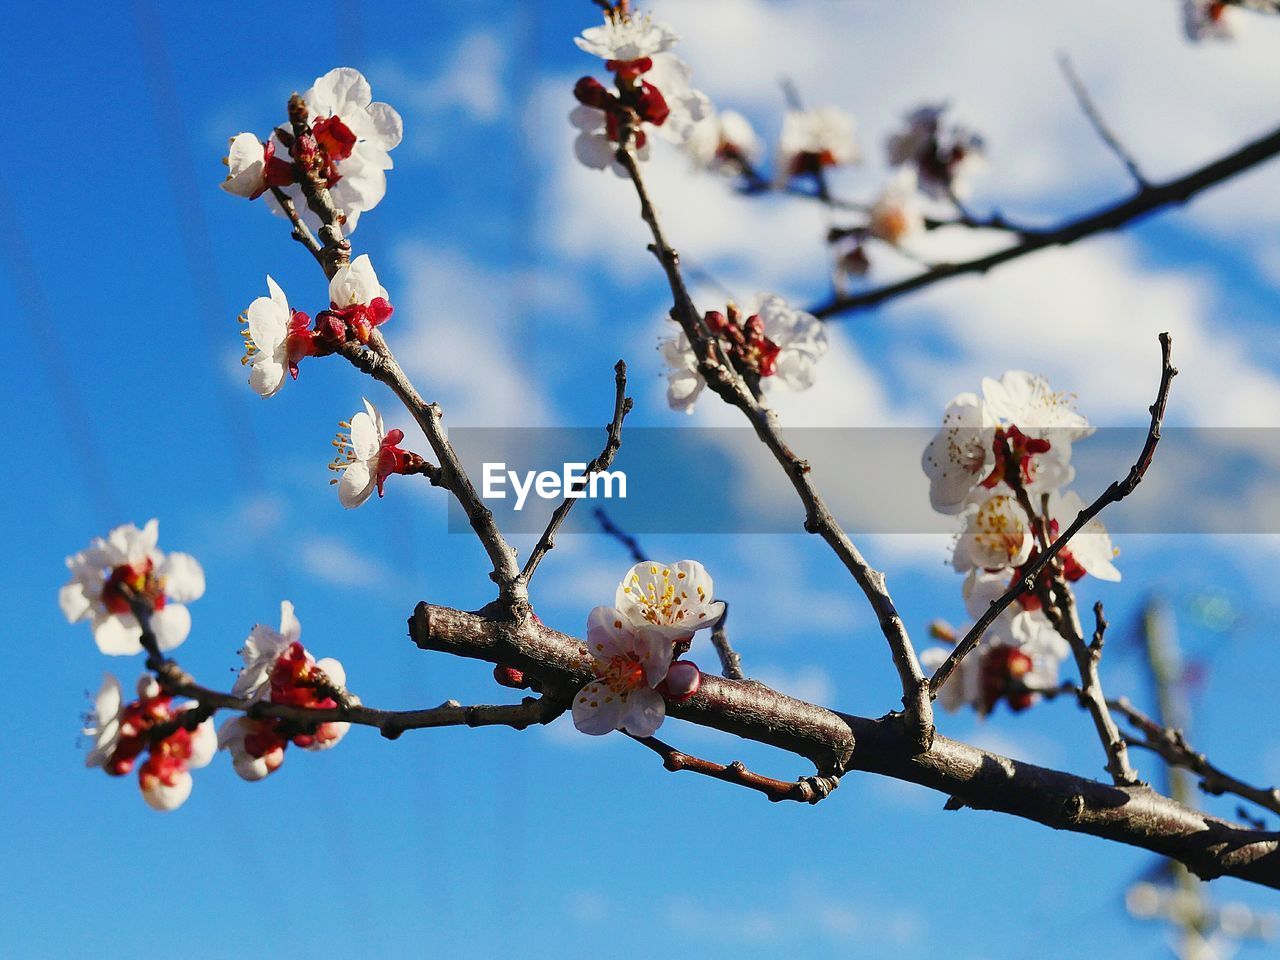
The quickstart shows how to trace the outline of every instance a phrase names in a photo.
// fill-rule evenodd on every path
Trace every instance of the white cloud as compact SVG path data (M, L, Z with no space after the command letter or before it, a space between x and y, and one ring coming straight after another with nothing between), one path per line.
M474 262L458 251L410 243L400 248L398 262L400 275L405 278L404 293L398 299L398 319L407 319L406 329L397 337L397 354L428 400L441 402L449 425L486 426L531 426L554 422L537 377L520 356L527 338L518 325L519 304L510 296L519 279L510 271L500 271Z
M395 63L383 64L377 73L379 96L413 119L413 126L422 131L429 131L445 122L444 114L458 110L474 122L491 125L505 115L507 97L503 78L508 58L507 48L496 33L478 29L453 46L451 54L436 73L424 78L413 76ZM438 137L425 135L412 138L409 142L421 153L432 153L443 141Z
M303 570L317 581L325 584L347 588L370 589L384 587L393 583L396 579L394 572L380 560L363 554L347 543L335 537L312 537L299 543L296 555L297 561Z

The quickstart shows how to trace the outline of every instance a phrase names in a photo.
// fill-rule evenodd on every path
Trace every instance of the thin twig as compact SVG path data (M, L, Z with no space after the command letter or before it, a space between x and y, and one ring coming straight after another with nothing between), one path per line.
M1059 67L1079 106L1097 135L1124 166L1139 189L1145 189L1151 185L1132 155L1124 146L1103 119L1087 88L1075 70L1068 54L1064 51L1060 51L1057 56Z
M834 518L812 481L808 463L797 456L782 438L776 412L762 404L731 367L719 361L705 331L704 322L687 291L680 268L678 253L667 241L633 153L625 142L615 155L633 183L640 203L642 218L649 227L654 243L650 246L666 274L674 302L671 316L681 325L694 348L700 372L712 391L743 412L759 437L785 471L806 509L805 530L823 537L852 576L874 610L900 678L906 720L912 742L922 752L928 749L933 733L932 705L928 686L905 627L887 589L883 573L872 568Z
M855 293L836 296L808 310L819 318L832 319L870 308L953 277L970 274L983 274L1000 265L1052 246L1067 245L1096 234L1117 229L1161 209L1185 203L1200 193L1280 154L1280 128L1234 151L1173 181L1149 185L1126 198L1095 211L1064 222L1055 228L1034 233L999 251L960 263L945 263L897 282Z
M1026 568L1023 575L1001 597L992 601L988 608L935 672L928 683L934 696L961 662L978 644L987 630L1000 614L1023 593L1034 590L1038 575L1080 530L1108 505L1118 502L1131 493L1141 481L1149 467L1160 438L1171 382L1177 371L1171 364L1171 338L1167 332L1159 336L1162 352L1162 370L1156 400L1150 408L1151 421L1143 448L1124 480L1114 482L1092 503L1081 511L1069 527L1061 534Z
M1136 708L1127 698L1121 697L1107 701L1111 708L1125 718L1143 736L1127 738L1130 745L1154 752L1168 764L1186 769L1200 777L1200 789L1212 795L1231 794L1250 801L1276 814L1280 814L1280 788L1272 787L1264 788L1251 785L1227 773L1208 760L1205 754L1197 752L1186 739L1182 731L1164 726Z
M490 559L493 569L490 577L499 586L500 600L518 616L527 611L527 590L521 577L514 548L509 545L498 528L492 512L482 501L441 423L443 412L438 404L425 402L399 365L383 335L376 328L370 337L369 350L353 342L344 343L339 352L358 368L389 387L415 419L440 463L432 482L446 487L458 501Z
M621 433L624 419L633 407L632 399L625 396L626 384L626 363L620 359L615 366L615 382L616 388L613 418L606 428L607 437L605 445L600 454L586 465L584 482L610 466L621 444ZM553 513L546 528L533 549L520 575L527 586L542 559L555 545L554 536L580 497L571 497L567 494Z
M711 641L717 652L722 666L722 675L729 679L740 680L745 678L742 668L741 656L734 650L727 636L727 621L729 614L729 604L725 601L723 612L714 625L711 634Z
M723 765L684 753L653 737L638 737L627 733L631 739L645 746L662 757L664 768L673 772L687 770L763 793L772 802L789 801L816 804L831 794L839 786L839 776L812 776L793 781L783 781L757 774L749 770L739 760Z
M298 212L292 198L279 187L271 186L272 194L293 226L292 237L303 245L314 257L321 266L325 266L325 257L322 247Z

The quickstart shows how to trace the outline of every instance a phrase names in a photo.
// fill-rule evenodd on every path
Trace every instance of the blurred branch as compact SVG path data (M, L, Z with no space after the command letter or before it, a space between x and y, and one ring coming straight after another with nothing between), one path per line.
M833 319L864 310L951 278L969 274L983 274L1000 265L1049 247L1067 245L1099 233L1115 230L1165 208L1186 203L1203 191L1228 180L1280 154L1280 129L1277 129L1216 160L1174 180L1146 185L1127 198L1090 213L1066 221L1056 227L1025 236L1017 243L991 254L956 263L943 263L904 280L856 293L836 296L808 311L821 318Z
M1064 52L1058 52L1058 64L1080 108L1099 137L1124 166L1140 190L1149 187L1150 183L1140 169L1136 161L1103 119L1086 87L1074 68L1068 55Z

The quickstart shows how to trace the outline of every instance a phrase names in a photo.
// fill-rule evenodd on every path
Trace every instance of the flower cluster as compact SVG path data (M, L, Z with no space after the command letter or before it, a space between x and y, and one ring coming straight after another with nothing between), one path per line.
M296 380L301 359L332 354L348 342L367 344L375 328L385 322L394 313L386 289L381 286L368 255L362 255L338 268L329 284L330 306L316 315L314 323L306 312L292 309L283 290L271 277L267 277L269 296L255 299L242 316L245 353L241 363L251 366L249 385L263 398L276 395L284 384L286 372Z
M189 634L191 618L184 604L195 600L204 594L205 582L202 568L194 558L184 553L165 554L158 549L158 520L152 519L141 530L131 523L114 528L106 538L95 538L86 549L66 558L72 579L60 589L59 604L69 622L89 621L100 652L110 655L130 655L141 652L142 627L134 613L135 602L147 608L160 651L178 647Z
M636 564L621 581L615 593L615 605L595 607L588 616L586 650L597 679L585 685L573 700L572 715L576 729L591 735L602 735L618 729L640 737L652 735L664 721L667 702L681 703L696 695L702 676L693 662L680 659L698 630L713 626L724 613L724 604L714 600L713 581L701 563L687 560L668 565L647 561Z
M151 629L145 647L156 675L144 674L137 683L137 698L125 704L119 680L108 673L96 697L85 733L92 741L86 764L120 777L136 769L144 801L157 810L173 810L185 802L192 790L191 770L208 765L220 745L232 753L235 769L245 779L260 779L278 767L288 744L319 751L335 745L347 733L347 722L299 722L245 715L232 720L215 733L211 708L197 700L174 705L174 693L205 696L173 663L156 663L159 652L178 646L189 633L190 616L177 600L193 600L204 592L204 574L195 559L183 553L164 554L157 548L158 522L152 519L142 530L131 524L120 526L67 560L73 579L60 590L60 605L70 621L91 620L99 649L106 654L133 654L144 650L145 626ZM285 601L279 631L256 625L243 650L244 664L232 693L249 705L262 701L308 709L333 709L342 695L345 705L359 702L344 690L345 673L336 659L314 660L299 641L300 629L291 604Z
M691 87L691 68L670 51L679 38L668 26L622 7L605 10L604 25L587 29L574 41L581 50L605 60L605 67L615 76L612 90L593 77L584 76L575 84L574 95L579 104L570 114L569 120L579 132L574 147L576 157L587 167L624 172L614 159L618 148L628 138L639 160L648 159L649 133L655 132L677 145L688 142L698 122L711 113L707 97Z
M982 394L962 393L947 406L942 425L923 453L922 465L930 480L930 502L939 513L959 516L963 525L953 548L952 567L965 576L963 594L970 617L979 618L992 602L1023 578L1045 548L1084 508L1077 494L1063 488L1075 477L1071 461L1073 445L1095 429L1074 408L1071 396L1053 391L1042 377L1011 370L999 380L984 379ZM943 689L943 705L971 704L985 714L1002 698L1017 710L1034 701L1029 690L1056 682L1057 665L1069 650L1042 610L1042 593L1053 576L1073 583L1088 575L1105 580L1121 579L1112 561L1115 551L1103 523L1090 521L1040 574L1034 588L1026 591L999 617L974 655L965 660ZM936 665L946 658L945 650L926 651L925 660Z
M370 85L357 69L337 68L320 77L302 97L308 131L299 137L281 127L265 144L252 133L241 133L232 138L225 162L228 172L221 188L234 195L254 200L274 187L289 196L307 219L314 219L305 202L298 178L313 178L327 187L336 206L342 213L345 232L354 231L361 213L375 208L386 192L386 171L394 166L389 154L402 140L402 123L399 114L386 103L373 102ZM281 209L273 194L269 202L279 213Z
M85 765L102 768L110 776L124 776L137 767L139 784L144 799L151 808L162 811L174 810L185 802L192 790L191 769L206 766L211 760L218 744L211 718L194 723L184 722L184 715L197 705L189 702L174 708L171 696L163 692L155 677L144 674L137 683L137 699L124 704L120 682L108 673L95 699L93 723L83 731L93 741ZM144 751L147 759L137 764Z
M739 372L758 378L764 386L780 383L797 392L807 390L815 382L815 365L825 352L828 344L824 325L812 315L792 307L778 295L762 293L753 298L745 312L730 302L725 312L709 311L705 316L705 323L714 341ZM668 402L672 409L691 413L695 402L705 385L695 352L686 334L682 331L659 344L668 369Z
M252 702L268 702L315 709L332 709L338 705L331 693L345 685L345 671L339 661L330 657L316 661L300 642L301 627L290 601L281 603L281 625L279 630L260 624L254 627L241 652L245 662L233 688L233 694ZM329 721L306 727L277 718L260 718L244 715L227 720L217 734L218 748L229 751L235 771L243 778L250 781L263 779L281 766L289 743L311 751L326 750L336 745L348 731L349 723Z

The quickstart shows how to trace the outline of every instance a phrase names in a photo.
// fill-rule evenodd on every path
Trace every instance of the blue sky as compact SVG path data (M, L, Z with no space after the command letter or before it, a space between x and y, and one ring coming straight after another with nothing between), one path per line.
M153 815L131 784L85 770L76 729L105 668L131 682L141 663L100 657L84 627L68 627L54 602L66 555L118 523L160 517L162 546L197 554L210 583L179 659L209 685L229 686L246 631L293 599L312 652L341 659L364 702L393 708L501 699L484 666L418 652L403 623L419 598L468 609L490 600L483 553L471 537L448 533L441 491L392 477L386 499L345 512L327 482L328 438L366 394L400 425L390 398L337 362L309 362L279 396L263 403L244 385L236 318L272 274L304 309L324 301L323 279L279 219L217 190L226 137L276 123L288 94L335 65L357 65L406 121L387 197L354 234L398 305L386 332L413 375L455 426L594 426L609 415L614 360L632 364L636 426L736 425L707 401L690 420L666 410L657 354L665 299L625 182L574 166L567 122L572 80L596 66L570 42L597 14L583 3L273 5L269 18L138 4L125 12L78 2L11 11L9 65L22 106L7 132L23 173L2 183L18 336L3 388L16 423L3 521L15 554L0 592L13 614L2 653L11 721L0 752L9 776L0 797L0 932L12 957L129 956L164 942L190 959L333 952L561 955L566 931L626 958L667 951L759 957L802 940L846 957L1068 958L1085 922L1097 957L1165 957L1163 933L1124 915L1122 889L1153 863L1145 854L987 814L942 812L942 797L892 781L850 777L819 807L776 806L708 779L667 774L649 753L617 736L589 741L563 721L535 732L441 730L388 743L361 729L327 755L291 755L278 775L247 785L219 757L178 813ZM1062 9L705 0L661 5L704 89L775 136L780 117L777 76L790 74L813 102L837 102L857 113L869 163L839 180L843 190L870 193L883 173L878 144L899 114L922 100L950 96L963 119L989 132L994 153L974 200L1035 219L1102 202L1126 190L1123 172L1090 136L1055 71L1053 51L1067 48L1107 114L1156 176L1175 174L1274 126L1280 29L1260 21L1229 48L1187 47L1172 0L1062 5ZM1276 427L1280 374L1273 330L1280 270L1274 165L1139 228L943 287L837 326L815 390L777 400L784 423L800 426L930 425L951 396L1011 367L1043 371L1100 423L1140 424L1154 384L1157 329L1173 328L1181 353L1171 423ZM1123 584L1087 585L1083 600L1104 599L1115 627L1105 677L1109 690L1146 696L1134 636L1139 605L1152 593L1171 597L1189 654L1210 665L1197 697L1196 743L1244 778L1280 780L1273 643L1275 538L1167 536L1123 539ZM751 673L793 692L870 716L893 706L895 678L873 621L823 545L800 535L713 536L646 535L655 557L702 559L734 609L735 640ZM803 201L745 200L659 153L651 177L677 247L741 296L771 288L804 304L826 294L822 213ZM945 717L943 731L1027 759L1095 775L1102 763L1085 718L1063 702L1015 716ZM575 632L628 566L626 552L605 537L569 536L543 564L532 597L546 622ZM916 635L933 617L962 618L958 579L944 567L946 537L878 537L865 542ZM673 722L663 734L685 749L787 778L804 773L791 759ZM747 508L772 482L752 460L730 492ZM954 256L991 240L931 237L930 256ZM1224 599L1236 613L1223 630L1203 618L1204 598ZM1227 881L1213 893L1265 907L1267 894ZM1205 807L1230 816L1232 802L1205 798ZM881 277L907 268L885 257Z

